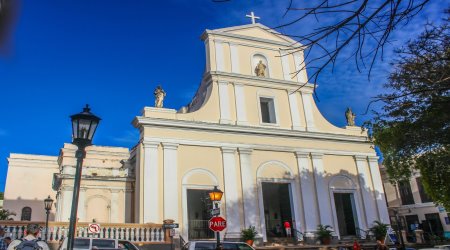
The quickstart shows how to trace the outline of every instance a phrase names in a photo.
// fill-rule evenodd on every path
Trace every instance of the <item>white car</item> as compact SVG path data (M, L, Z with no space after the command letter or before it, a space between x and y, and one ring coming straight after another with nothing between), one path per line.
M139 250L136 246L130 242L125 240L109 239L92 238L76 237L74 243L74 250L79 250L102 249L120 249L135 250ZM63 241L58 250L67 250L67 242L68 238L66 237Z
M183 246L182 250L215 250L216 248L216 241L190 241ZM224 241L226 242L221 242L223 249L226 250L232 249L235 250L235 249L240 250L254 250L254 248L243 242L230 242Z

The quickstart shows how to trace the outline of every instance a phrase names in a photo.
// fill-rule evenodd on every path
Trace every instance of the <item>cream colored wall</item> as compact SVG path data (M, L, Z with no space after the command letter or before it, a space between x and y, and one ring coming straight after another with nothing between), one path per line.
M370 144L366 143L359 143L355 142L351 143L337 140L336 141L304 138L297 138L276 136L253 135L230 133L214 132L191 130L187 134L185 131L176 129L155 127L151 127L145 126L143 132L145 137L152 138L152 137L168 139L187 140L203 142L228 143L238 145L247 145L255 147L278 147L282 149L291 151L294 148L301 149L334 150L351 152L355 154L360 153L372 154L376 155Z
M184 226L181 222L188 218L183 218L183 209L186 209L182 199L184 187L189 188L197 187L198 188L202 187L209 190L212 186L217 185L223 188L223 166L221 149L216 147L202 147L196 146L180 145L178 148L178 170L179 168L178 177L178 190L180 190L178 200L178 215L180 219L180 228L182 231ZM222 199L221 210L223 215L226 216L225 205L225 198ZM209 174L211 174L217 179L218 183L215 183Z
M35 221L44 221L46 217L44 206L44 199L50 195L51 198L55 200L56 192L52 190L52 184L53 174L59 172L58 170L57 157L53 156L32 155L24 154L15 154L11 153L8 159L8 169L4 197L4 208L16 213L17 215L12 217L15 220L20 220L23 207L31 207L32 211L32 215L31 219ZM55 208L53 208L50 218L54 217Z

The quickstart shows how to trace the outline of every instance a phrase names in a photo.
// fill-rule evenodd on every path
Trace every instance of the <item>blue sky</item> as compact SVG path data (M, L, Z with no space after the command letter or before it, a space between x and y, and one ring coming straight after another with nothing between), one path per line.
M103 118L94 140L94 144L131 147L137 142L138 131L131 126L132 119L140 113L143 107L153 105L153 89L160 83L167 93L164 106L177 109L190 102L200 82L205 64L204 46L199 37L204 30L247 24L249 20L244 16L253 10L261 18L260 22L272 28L286 21L281 17L289 1L281 0L266 1L238 0L219 4L208 0L126 1L122 0L60 1L43 0L39 1L22 0L19 12L10 41L9 53L0 55L0 191L4 190L7 168L7 158L10 153L57 155L64 142L71 142L71 126L69 116L80 111L86 103L91 104L92 112ZM362 115L371 97L381 92L383 84L390 69L389 63L392 58L392 48L397 47L420 32L427 21L438 22L444 9L441 1L432 1L428 8L410 24L397 30L383 60L376 64L372 78L368 81L366 72L357 73L351 60L339 63L332 73L329 69L320 77L318 93L320 98L318 105L324 116L337 126L345 126L344 112L347 106L351 106L357 115L358 125L370 118L370 115ZM291 33L312 26L311 20L288 28L284 31Z

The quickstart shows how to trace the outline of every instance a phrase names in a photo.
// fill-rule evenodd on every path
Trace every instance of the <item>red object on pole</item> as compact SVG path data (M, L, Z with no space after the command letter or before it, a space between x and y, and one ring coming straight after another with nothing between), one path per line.
M227 225L226 220L224 218L220 217L214 217L210 219L208 224L210 229L215 232L219 232L225 229Z
M359 243L355 240L353 246L353 250L361 250L361 247Z

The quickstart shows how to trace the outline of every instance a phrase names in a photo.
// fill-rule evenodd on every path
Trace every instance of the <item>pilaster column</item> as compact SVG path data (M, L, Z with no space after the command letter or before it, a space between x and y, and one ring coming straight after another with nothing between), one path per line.
M309 131L316 131L316 129L313 114L313 103L312 93L301 92L303 102L303 106L305 115L306 123L306 130Z
M240 73L240 66L239 62L238 45L237 45L233 43L229 43L230 47L231 61L231 69L232 73Z
M220 120L219 122L223 124L231 124L230 104L228 88L228 82L226 81L218 81L219 98L220 112Z
M61 210L62 196L62 192L60 189L57 193L56 198L56 208L55 221L61 221Z
M235 90L236 106L237 121L237 125L248 125L247 117L246 112L246 108L244 91L244 87L242 84L236 83L234 85Z
M236 169L236 157L235 159L236 148L222 147L223 164L224 182L224 192L226 204L227 231L225 237L226 238L239 238L241 229L240 210L240 202L238 192L238 182L239 176Z
M384 190L380 173L380 171L378 163L378 157L368 157L370 170L372 179L373 186L373 190L375 198L378 211L379 219L382 223L390 224L389 216L387 208Z
M224 54L223 45L222 41L215 40L214 42L215 46L216 67L216 70L219 71L224 71Z
M289 89L287 92L290 106L290 110L292 123L292 129L295 130L299 130L303 131L305 130L305 126L301 123L300 116L299 107L297 99L297 92L291 93L289 93Z
M330 205L330 199L328 187L325 180L324 175L323 154L311 153L313 167L316 184L317 199L317 203L319 207L320 224L333 226L332 212Z
M361 222L364 222L363 226L364 231L369 228L373 221L377 220L377 214L376 207L372 190L370 183L370 175L367 168L367 156L362 156L354 155L358 172L358 178L359 184L361 191L361 195L363 200L365 215L365 219Z
M143 216L144 218L143 223L161 223L162 219L160 213L161 205L159 201L159 190L160 182L159 177L158 160L158 150L159 142L144 142L144 166L143 177L144 175L143 184L143 205L144 203L143 212Z
M283 75L284 80L291 81L293 80L291 74L292 73L290 69L289 60L289 53L282 51L280 51L281 65L282 65Z
M120 223L119 218L119 194L120 190L116 189L111 189L111 223Z
M73 187L67 186L63 186L62 189L62 203L64 204L61 204L61 216L60 221L67 222L70 220L70 215L72 203L73 189Z
M164 153L164 219L171 219L179 223L178 212L178 175L178 156L177 154L178 144L172 143L163 143Z
M301 83L306 83L307 81L307 73L305 68L304 67L305 64L303 60L303 53L301 52L297 52L293 54L294 58L295 65L297 73L297 81Z
M310 232L315 231L317 226L318 222L317 218L319 217L318 210L316 206L316 202L314 182L314 177L312 173L309 168L309 154L304 152L296 152L299 176L301 188L300 192L302 195L302 202L304 214L305 225L303 227L304 232Z
M251 160L252 156L252 149L244 148L239 148L240 164L241 173L242 179L242 188L244 208L244 225L246 229L251 226L255 226L257 231L261 233L261 227L259 217L259 211L258 206L257 199L255 194L257 194L256 187L256 176L253 175Z
M80 190L79 197L78 212L77 216L80 222L85 222L86 220L86 190L88 190L84 187L81 187Z
M123 206L124 210L123 208L124 223L130 223L132 222L132 218L133 210L132 211L133 206L128 206L127 205ZM126 189L124 194L125 204L133 204L133 191L130 189Z

